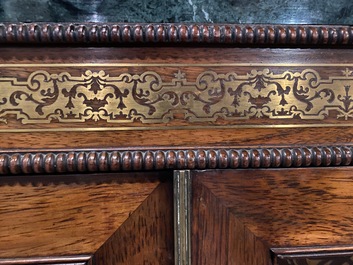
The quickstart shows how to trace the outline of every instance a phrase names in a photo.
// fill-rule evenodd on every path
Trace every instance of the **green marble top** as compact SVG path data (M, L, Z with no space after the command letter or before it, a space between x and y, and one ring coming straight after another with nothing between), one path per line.
M196 0L147 0L143 1L133 0L11 0L0 0L0 21L5 22L129 22L133 23L137 22L172 23L192 22L201 23L258 23L281 24L353 24L353 2L349 0L335 0L327 1L319 0L315 1L309 0Z

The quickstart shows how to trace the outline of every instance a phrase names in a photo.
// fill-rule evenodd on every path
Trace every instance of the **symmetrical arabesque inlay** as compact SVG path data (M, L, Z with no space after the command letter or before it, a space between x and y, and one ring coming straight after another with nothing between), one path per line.
M26 81L22 81L16 78L0 77L0 117L2 122L7 122L6 116L12 114L24 124L49 123L53 120L66 123L104 120L109 123L128 123L136 121L144 123L166 123L173 119L177 113L190 123L197 122L213 122L219 120L232 121L264 118L271 119L284 119L323 120L331 115L338 119L345 120L353 118L353 80L352 71L347 68L342 70L342 76L333 76L326 79L321 78L319 73L311 68L299 72L291 71L276 73L267 68L260 70L255 69L248 73L242 75L232 72L221 74L214 71L205 71L200 73L195 80L188 80L185 73L179 70L170 82L164 81L158 73L151 71L135 74L124 73L119 75L112 75L107 71L92 71L88 70L80 76L74 76L67 72L55 73L50 73L46 71L33 71Z

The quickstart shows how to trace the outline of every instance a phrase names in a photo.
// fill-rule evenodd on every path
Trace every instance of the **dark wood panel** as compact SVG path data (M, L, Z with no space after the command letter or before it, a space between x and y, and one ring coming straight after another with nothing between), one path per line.
M227 254L227 264L258 265L264 265L271 264L271 258L268 243L264 240L254 235L252 231L248 229L242 221L238 219L237 215L230 212L229 217L228 223L229 223L228 229L229 237L226 242L228 251ZM208 262L203 264L209 264Z
M229 214L227 208L223 206L220 202L202 183L202 174L201 174L193 179L192 188L192 247L191 245L192 253L192 264L227 264L229 232Z
M170 178L170 181L160 184L136 210L129 217L107 241L97 250L92 259L93 265L107 265L130 264L144 264L148 265L159 264L163 265L174 264L174 241L173 218L173 186Z
M24 257L24 259L42 257L76 255L92 255L115 232L153 191L163 179L168 176L164 173L132 173L118 175L108 174L104 175L68 176L25 179L17 178L2 178L0 188L0 200L1 204L0 213L0 259L6 259Z
M272 260L273 264L297 264L293 261L302 262L307 259L311 261L307 264L317 264L314 262L327 262L337 257L347 260L351 257L353 234L350 228L353 224L353 220L350 210L353 204L353 197L349 194L353 184L351 180L353 176L349 168L309 169L299 169L275 170L239 170L235 171L225 170L202 172L195 173L193 181L194 196L193 201L193 246L197 251L193 257L194 264L210 264L207 258L201 259L204 255L211 259L220 255L220 251L226 249L225 256L229 264L266 265ZM220 230L225 224L225 228Z

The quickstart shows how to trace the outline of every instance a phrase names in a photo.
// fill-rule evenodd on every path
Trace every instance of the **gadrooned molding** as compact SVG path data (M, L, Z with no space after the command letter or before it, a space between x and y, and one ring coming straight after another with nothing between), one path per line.
M352 154L353 150L353 146L325 146L323 147L299 147L277 148L247 148L221 149L209 149L205 148L195 149L143 150L122 150L92 151L42 152L26 152L22 153L14 152L4 152L0 153L0 175L39 174L72 173L105 172L139 171L143 170L194 169L255 168L280 168L299 167L322 166L348 166L353 164Z
M93 46L97 45L142 44L151 44L155 43L170 44L230 44L234 46L293 46L297 47L304 46L352 46L353 42L353 27L349 26L323 25L258 25L254 24L250 25L242 24L150 24L102 23L85 23L81 24L73 23L4 23L0 25L0 45L12 45L16 44L37 45L84 45Z

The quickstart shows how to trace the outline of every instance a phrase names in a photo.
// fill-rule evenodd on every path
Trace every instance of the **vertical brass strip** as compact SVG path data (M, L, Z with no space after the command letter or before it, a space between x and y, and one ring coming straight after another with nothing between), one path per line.
M191 185L190 170L175 170L174 173L174 233L175 247L174 245L175 253L175 265L191 265L191 236L190 232L191 224Z

